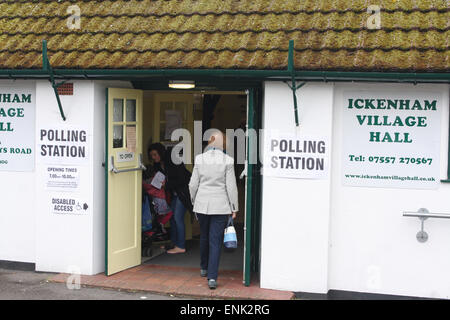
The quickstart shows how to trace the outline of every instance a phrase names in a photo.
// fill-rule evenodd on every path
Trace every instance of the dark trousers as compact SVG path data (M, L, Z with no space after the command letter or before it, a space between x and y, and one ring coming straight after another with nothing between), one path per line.
M210 215L200 214L196 213L200 227L200 244L201 264L200 262L201 269L208 270L207 278L217 280L221 250L223 241L224 230L228 221L229 215Z
M185 249L185 223L184 219L186 210L183 204L180 199L176 196L174 196L171 203L171 207L173 214L170 220L170 235L172 243L179 248Z

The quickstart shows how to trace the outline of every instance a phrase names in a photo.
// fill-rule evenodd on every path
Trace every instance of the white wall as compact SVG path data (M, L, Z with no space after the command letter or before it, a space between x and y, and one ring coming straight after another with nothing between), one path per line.
M261 286L266 288L318 293L325 293L331 289L361 292L438 298L450 298L450 219L428 219L425 223L425 230L430 235L427 243L419 243L416 239L416 234L420 229L419 219L402 217L403 211L415 211L423 207L433 212L450 213L450 185L443 183L435 190L353 187L343 186L341 174L343 135L343 91L373 90L378 92L412 94L421 91L441 97L444 108L441 116L440 169L442 179L447 179L449 114L449 85L369 84L329 84L309 83L298 91L301 134L329 135L332 139L331 170L330 178L325 180L291 179L263 176L262 213ZM265 130L276 129L286 132L295 132L292 95L290 90L284 83L266 82L262 125Z
M94 201L93 192L93 165L95 157L93 155L94 145L93 141L94 109L94 83L90 81L80 81L74 82L74 96L60 96L67 120L63 121L60 115L54 92L49 81L39 81L36 86L37 104L37 128L36 139L38 144L40 130L44 128L57 128L61 126L82 128L88 130L89 148L89 162L85 165L78 166L80 179L78 197L87 203L91 210L85 215L59 215L51 212L51 199L53 195L68 196L72 195L45 189L46 179L46 164L37 155L36 168L36 267L36 271L67 272L73 271L88 274L93 274L93 215L102 213L92 210Z
M450 184L441 184L437 190L392 189L382 188L344 187L341 180L342 136L343 91L348 90L382 90L388 93L401 92L406 96L410 93L424 90L428 93L434 92L444 97L441 130L441 178L446 179L448 148L448 132L449 118L448 85L368 84L335 84L332 171L332 189L329 276L329 289L440 298L450 298L450 220L442 219L428 219L425 223L425 230L429 235L429 240L425 243L419 243L416 239L416 233L421 229L418 218L407 218L402 216L402 211L414 211L423 207L433 212L450 213Z
M321 180L297 179L291 179L263 176L262 205L261 270L260 279L261 287L265 288L320 293L327 293L329 216L330 208L330 178ZM329 137L331 142L332 122L333 84L309 83L297 91L300 120L300 134L315 135ZM287 133L296 133L292 92L284 82L266 82L264 88L264 98L263 127L265 131L275 129Z
M34 245L35 239L35 173L34 169L28 172L0 172L0 260L35 263L35 249ZM35 81L10 81L2 80L0 83L0 88L11 87L17 88L21 86L32 87L34 92ZM35 98L35 94L33 94L33 99ZM34 128L29 129L34 131Z
M52 88L48 81L39 81L36 86L37 104L37 136L41 128L49 128L63 126L68 129L74 126L87 129L89 133L89 147L90 151L89 162L85 165L80 165L80 191L76 194L91 207L87 215L58 215L51 212L49 204L52 196L59 193L46 190L44 173L46 164L38 158L36 162L36 248L36 271L65 272L75 271L84 274L96 274L104 271L104 253L105 243L104 170L103 166L105 151L105 133L104 129L105 121L105 90L106 86L119 87L130 87L129 83L120 82L84 81L74 81L74 96L61 96L62 105L67 118L65 123L61 118L55 96Z

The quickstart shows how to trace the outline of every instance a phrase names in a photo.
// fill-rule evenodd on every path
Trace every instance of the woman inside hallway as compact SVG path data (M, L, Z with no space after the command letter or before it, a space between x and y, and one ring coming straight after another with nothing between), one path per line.
M164 174L166 178L162 185L170 195L170 205L172 209L173 215L170 221L170 236L173 248L166 252L170 254L186 253L185 236L185 225L184 218L186 210L192 211L192 205L188 185L191 175L189 171L185 168L184 164L175 165L171 160L171 149L167 150L161 143L154 143L149 146L148 151L149 158L153 159L153 168L154 172L159 171Z
M195 160L193 172L189 185L190 192L194 206L194 210L200 225L200 232L201 276L207 277L209 289L216 289L217 283L219 264L224 232L226 226L230 215L235 219L238 211L238 194L234 169L234 160L224 152L225 146L224 136L222 132L218 130L214 130L209 139L208 145L205 149L204 153L197 156Z

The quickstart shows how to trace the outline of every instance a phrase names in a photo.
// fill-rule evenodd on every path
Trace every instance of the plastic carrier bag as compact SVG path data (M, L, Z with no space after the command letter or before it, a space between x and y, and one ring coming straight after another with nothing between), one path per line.
M237 238L236 231L234 226L232 217L230 215L227 226L225 229L224 234L224 247L228 249L236 249L237 247Z
M143 232L148 231L152 229L152 216L150 206L150 200L148 195L144 194L143 196L142 211L142 230Z

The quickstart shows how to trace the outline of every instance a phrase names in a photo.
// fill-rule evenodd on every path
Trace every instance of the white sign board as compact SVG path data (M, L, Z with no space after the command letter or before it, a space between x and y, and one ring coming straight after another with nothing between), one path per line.
M343 135L342 174L343 184L350 186L404 188L429 189L437 188L439 183L439 171L441 126L442 98L431 93L424 92L406 93L387 93L379 91L344 92L343 111Z
M329 172L329 139L325 137L296 135L289 134L267 133L265 139L266 143L263 173L266 176L270 176L292 178L321 179L327 179Z
M74 192L79 191L79 186L80 180L79 171L80 171L78 167L68 166L47 166L46 168L45 177L44 181L46 181L46 189L55 191L68 192Z
M74 165L89 165L90 147L90 137L87 128L68 126L59 126L57 127L43 127L38 129L38 141L37 145L39 162L49 164Z
M117 157L116 162L120 163L127 162L133 162L135 159L135 153L133 152L128 152L120 151L122 152L117 152Z
M35 147L35 84L21 84L13 86L3 85L0 88L0 171L34 171Z
M54 194L50 197L51 201L50 206L50 210L53 214L64 215L83 215L88 214L90 210L90 206L86 202L82 200L78 197Z

